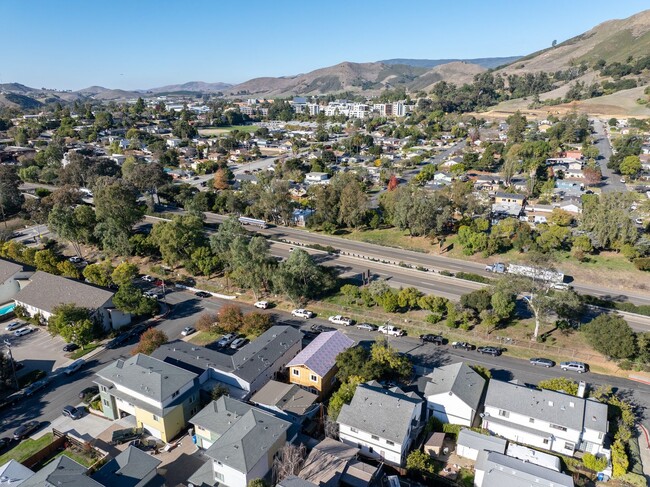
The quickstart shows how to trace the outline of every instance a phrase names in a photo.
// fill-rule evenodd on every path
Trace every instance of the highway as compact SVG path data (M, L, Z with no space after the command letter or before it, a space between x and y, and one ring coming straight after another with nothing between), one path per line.
M435 367L464 360L469 363L482 365L489 368L495 380L516 380L523 384L535 384L546 378L566 376L576 380L584 380L593 388L606 384L631 397L643 409L650 407L650 385L633 381L623 378L606 376L593 373L581 375L564 372L557 367L548 369L534 367L527 361L505 356L495 357L456 350L446 345L423 344L415 337L393 337L388 340L400 352L409 354L419 375L427 373ZM119 358L127 359L137 339L133 338L123 346L113 350L103 349L88 359L88 365L72 376L58 375L47 388L22 401L15 406L0 412L0 436L10 436L15 428L32 419L39 419L45 428L60 416L63 406L70 404L75 405L79 403L78 392L91 385L96 372ZM223 305L232 302L214 298L200 299L185 291L172 290L167 296L167 300L173 307L171 314L156 326L167 335L170 340L178 339L183 328L194 324L199 314L206 309L215 312ZM326 321L325 317L307 320L293 318L286 312L275 310L266 310L276 317L277 322L306 329L317 323L337 328L357 342L373 341L382 336L377 333L360 330L355 327L344 327L333 325ZM250 306L240 304L245 313L254 309ZM644 419L645 426L650 426L650 422ZM15 357L21 361L25 357Z

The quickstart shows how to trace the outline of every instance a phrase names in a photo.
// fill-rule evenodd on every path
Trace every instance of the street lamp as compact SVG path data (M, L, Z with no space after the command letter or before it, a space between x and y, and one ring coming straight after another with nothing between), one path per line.
M11 363L13 376L15 384L16 390L20 389L16 374L15 363L13 359L12 353L11 350L11 345L10 341L5 339L4 343L7 348L9 352L9 358Z

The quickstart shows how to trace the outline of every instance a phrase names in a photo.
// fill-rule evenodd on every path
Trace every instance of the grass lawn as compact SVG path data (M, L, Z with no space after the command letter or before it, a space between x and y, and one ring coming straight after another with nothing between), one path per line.
M224 127L204 128L198 130L199 134L203 136L211 136L223 134L236 130L247 133L252 133L256 131L259 127L255 125L236 125L238 126Z
M203 331L199 331L192 336L189 341L194 344L198 345L203 346L207 345L221 338L224 334Z
M13 459L18 462L22 462L53 441L53 437L52 433L48 433L36 440L30 439L24 440L17 445L12 449L1 456L0 457L0 466Z
M395 228L388 228L382 229L362 231L354 231L347 234L340 235L341 237L353 240L391 247L422 252L430 252L438 247L432 243L428 238L422 237L411 237L405 232Z
M82 465L88 468L94 464L98 459L77 451L72 451L71 449L67 449L57 454L49 460L42 466L44 466L50 463L60 456L64 455Z
M82 348L78 349L71 354L70 357L71 359L75 360L82 357L87 354L91 352L97 348L102 344L98 342L97 342L85 346L82 350Z

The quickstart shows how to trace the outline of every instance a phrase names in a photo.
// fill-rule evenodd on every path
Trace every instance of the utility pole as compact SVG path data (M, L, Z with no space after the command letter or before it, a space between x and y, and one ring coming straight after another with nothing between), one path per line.
M9 352L9 358L11 363L13 376L16 389L16 391L20 389L16 373L15 365L12 354L11 349L11 344L8 340L4 340L4 344L5 344Z

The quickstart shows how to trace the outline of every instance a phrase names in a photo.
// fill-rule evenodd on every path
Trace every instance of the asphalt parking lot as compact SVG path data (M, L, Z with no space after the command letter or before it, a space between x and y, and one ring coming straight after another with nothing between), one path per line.
M59 336L51 336L47 331L46 327L42 327L25 324L35 329L35 331L27 335L16 337L13 332L5 330L6 326L13 322L21 320L11 319L3 322L0 326L0 346L5 347L5 340L9 341L11 348L11 352L15 361L22 363L24 366L18 373L19 376L24 374L32 370L39 369L49 373L58 368L70 362L62 350L65 345L65 341Z

